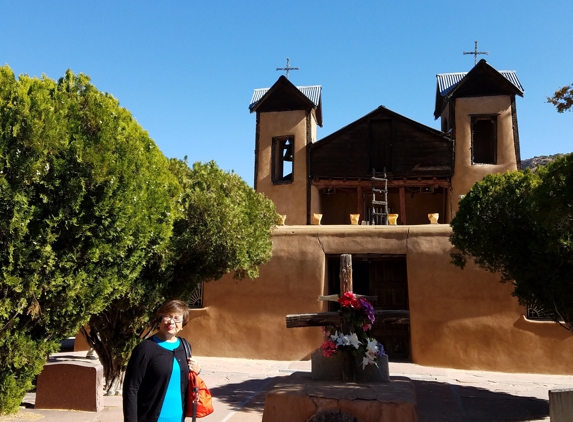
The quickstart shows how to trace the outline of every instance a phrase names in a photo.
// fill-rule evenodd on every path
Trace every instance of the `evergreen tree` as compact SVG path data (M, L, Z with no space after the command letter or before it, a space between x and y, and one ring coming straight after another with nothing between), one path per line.
M0 413L15 412L26 390L31 389L33 377L39 373L48 354L56 350L61 340L77 332L90 315L99 313L114 299L126 294L133 285L143 267L158 249L164 248L171 234L176 200L180 193L179 183L168 169L168 161L131 115L111 95L98 91L84 74L74 75L70 70L57 82L47 78L16 77L5 65L0 71Z
M460 250L452 254L453 263L463 268L469 259L487 271L500 273L502 282L511 282L514 287L513 293L522 305L531 307L573 332L573 154L567 154L557 159L534 173L529 170L512 172L501 175L489 175L474 185L470 191L460 202L459 210L451 223L453 231L450 242Z
M122 386L123 374L132 350L137 343L154 332L154 312L167 299L181 299L187 301L198 283L216 280L232 271L237 279L258 277L258 267L269 260L272 252L271 231L278 219L273 202L257 193L235 174L222 171L214 162L195 163L190 170L185 161L171 159L170 164L171 171L176 175L183 190L178 202L179 208L168 248L156 252L125 294L111 302L105 311L91 317L88 328L83 331L90 344L98 354L103 365L108 395L119 394Z

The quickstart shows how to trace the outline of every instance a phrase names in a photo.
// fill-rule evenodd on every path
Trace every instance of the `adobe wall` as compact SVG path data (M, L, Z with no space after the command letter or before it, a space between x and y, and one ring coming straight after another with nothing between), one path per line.
M512 117L511 112L511 96L492 96L487 97L457 98L455 103L456 117L455 123L456 137L454 174L452 178L453 204L453 212L456 213L458 209L458 197L467 193L476 182L481 180L487 174L503 173L509 171L517 170ZM471 158L471 115L477 115L497 114L497 164L478 164L472 165Z
M325 254L353 253L402 254L407 256L408 283L411 318L411 361L422 365L513 372L573 374L573 335L556 324L533 322L523 319L524 310L511 295L512 286L499 284L497 276L482 271L471 265L462 270L449 264L452 246L448 241L452 229L446 225L395 226L286 226L278 228L273 235L273 259L261 268L259 279L235 281L229 276L205 285L204 300L206 308L192 311L191 321L182 333L192 342L195 355L284 360L306 359L323 341L321 329L317 327L286 329L285 315L323 311L326 305L316 299L324 293L325 273Z

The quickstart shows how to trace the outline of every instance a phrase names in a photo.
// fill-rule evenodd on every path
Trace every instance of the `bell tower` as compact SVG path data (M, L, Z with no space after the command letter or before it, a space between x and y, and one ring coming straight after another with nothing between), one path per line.
M459 198L467 193L476 182L481 180L486 174L501 173L521 168L518 128L515 96L523 96L524 90L514 71L498 71L482 59L467 73L437 74L438 82L436 100L435 118L441 117L441 128L455 141L454 156L454 168L451 184L452 193L451 218L457 212Z
M255 89L249 109L251 113L256 112L255 163L254 186L255 190L264 194L274 202L278 213L286 215L286 225L302 225L309 224L310 214L310 181L308 177L308 146L316 141L317 125L322 127L321 86L296 87L286 77L281 76L271 88Z

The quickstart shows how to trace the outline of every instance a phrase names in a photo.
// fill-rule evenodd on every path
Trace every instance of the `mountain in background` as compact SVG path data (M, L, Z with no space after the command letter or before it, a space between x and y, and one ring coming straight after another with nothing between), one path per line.
M524 169L528 168L533 171L539 166L543 166L560 157L561 157L567 154L556 154L548 156L539 156L527 159L521 159L521 168Z

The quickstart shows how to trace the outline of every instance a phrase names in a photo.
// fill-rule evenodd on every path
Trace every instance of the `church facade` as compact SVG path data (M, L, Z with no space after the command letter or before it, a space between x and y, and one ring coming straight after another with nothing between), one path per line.
M319 141L316 127L322 125L321 86L296 87L283 76L269 89L255 90L249 109L256 114L255 143L255 189L271 198L285 221L273 231L273 259L261 267L259 279L236 281L230 276L204 286L203 307L191 310L191 320L184 332L192 341L196 355L285 360L306 359L324 341L320 327L286 328L285 315L328 311L331 305L316 298L339 292L339 255L352 253L354 292L378 297L373 306L378 309L408 311L410 317L376 322L372 334L383 344L391 359L405 359L423 365L498 371L573 374L573 337L555 323L536 319L511 296L511 286L499 284L499 277L471 265L462 270L450 264L450 220L456 214L458 201L483 175L520 169L516 98L524 91L514 71L498 71L482 59L469 73L438 74L434 117L441 120L441 130L432 129L382 106Z

